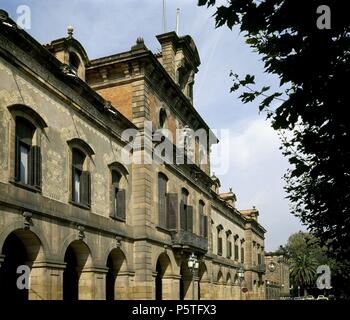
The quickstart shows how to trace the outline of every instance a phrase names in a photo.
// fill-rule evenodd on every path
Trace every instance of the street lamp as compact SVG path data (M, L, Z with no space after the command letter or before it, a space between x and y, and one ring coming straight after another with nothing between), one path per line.
M269 289L270 281L266 281L266 288L267 296L267 300L269 300Z
M192 299L195 300L195 291L194 280L196 272L199 268L199 262L196 256L192 253L188 260L188 267L192 273Z
M242 300L242 283L244 279L244 270L242 266L241 266L238 271L238 275L240 286L240 300Z

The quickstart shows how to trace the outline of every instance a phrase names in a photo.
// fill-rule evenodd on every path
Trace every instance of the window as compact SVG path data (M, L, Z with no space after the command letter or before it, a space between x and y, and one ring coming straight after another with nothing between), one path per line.
M167 120L167 114L164 108L162 108L159 113L159 127L162 128L167 128L168 125Z
M223 255L223 246L222 231L223 229L221 225L217 227L217 254L221 256Z
M80 61L77 55L76 54L71 52L69 55L69 66L75 74L78 74L78 70L80 65Z
M235 255L234 257L235 261L239 261L239 252L238 239L238 235L235 236L234 251Z
M244 263L245 261L244 256L245 252L244 254L244 248L242 243L241 250L241 262Z
M168 227L167 218L167 178L164 174L160 173L158 175L158 206L159 220L158 222L160 227L166 228Z
M200 228L200 235L203 237L207 238L208 236L208 219L206 215L204 213L204 209L205 205L203 201L200 200L199 203L199 210Z
M111 171L112 177L112 212L111 217L114 218L125 220L126 216L126 190L123 188L122 183L122 176L117 170L113 170Z
M261 265L262 264L261 253L258 253L258 265Z
M72 150L72 202L78 204L82 205L86 207L90 207L91 197L91 181L90 172L83 169L86 165L86 155L80 150L74 147Z
M226 232L227 245L226 248L226 256L227 258L231 258L232 256L232 245L231 236L232 232L230 230Z
M193 232L193 209L192 207L188 205L188 198L189 194L187 190L183 188L182 191L181 201L180 206L180 226L182 230Z
M36 127L29 121L21 117L16 117L15 140L15 181L21 184L29 186L39 190L41 189L41 152L40 147L34 144L33 142L36 130Z

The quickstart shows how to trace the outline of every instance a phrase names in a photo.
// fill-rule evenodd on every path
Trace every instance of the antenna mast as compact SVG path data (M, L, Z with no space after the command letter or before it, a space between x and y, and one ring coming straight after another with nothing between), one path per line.
M176 17L176 34L179 35L179 31L180 15L180 10L181 9L177 8Z
M163 33L166 33L167 32L167 28L166 13L166 0L163 0Z

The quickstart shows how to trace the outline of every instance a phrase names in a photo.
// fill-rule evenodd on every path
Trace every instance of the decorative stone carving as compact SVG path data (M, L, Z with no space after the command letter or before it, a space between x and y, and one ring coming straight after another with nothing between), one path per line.
M78 225L78 238L79 240L83 240L85 237L85 227L81 225Z
M24 227L25 229L29 229L32 223L32 213L27 211L24 211L22 215L24 219Z

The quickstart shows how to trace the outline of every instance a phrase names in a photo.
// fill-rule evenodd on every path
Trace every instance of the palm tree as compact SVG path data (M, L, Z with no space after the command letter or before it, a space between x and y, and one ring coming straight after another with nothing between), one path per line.
M300 286L304 288L304 296L308 295L307 294L307 287L311 285L315 278L317 266L317 262L314 257L313 257L308 254L303 254L294 258L291 262L291 268L290 273L293 280L295 284Z

